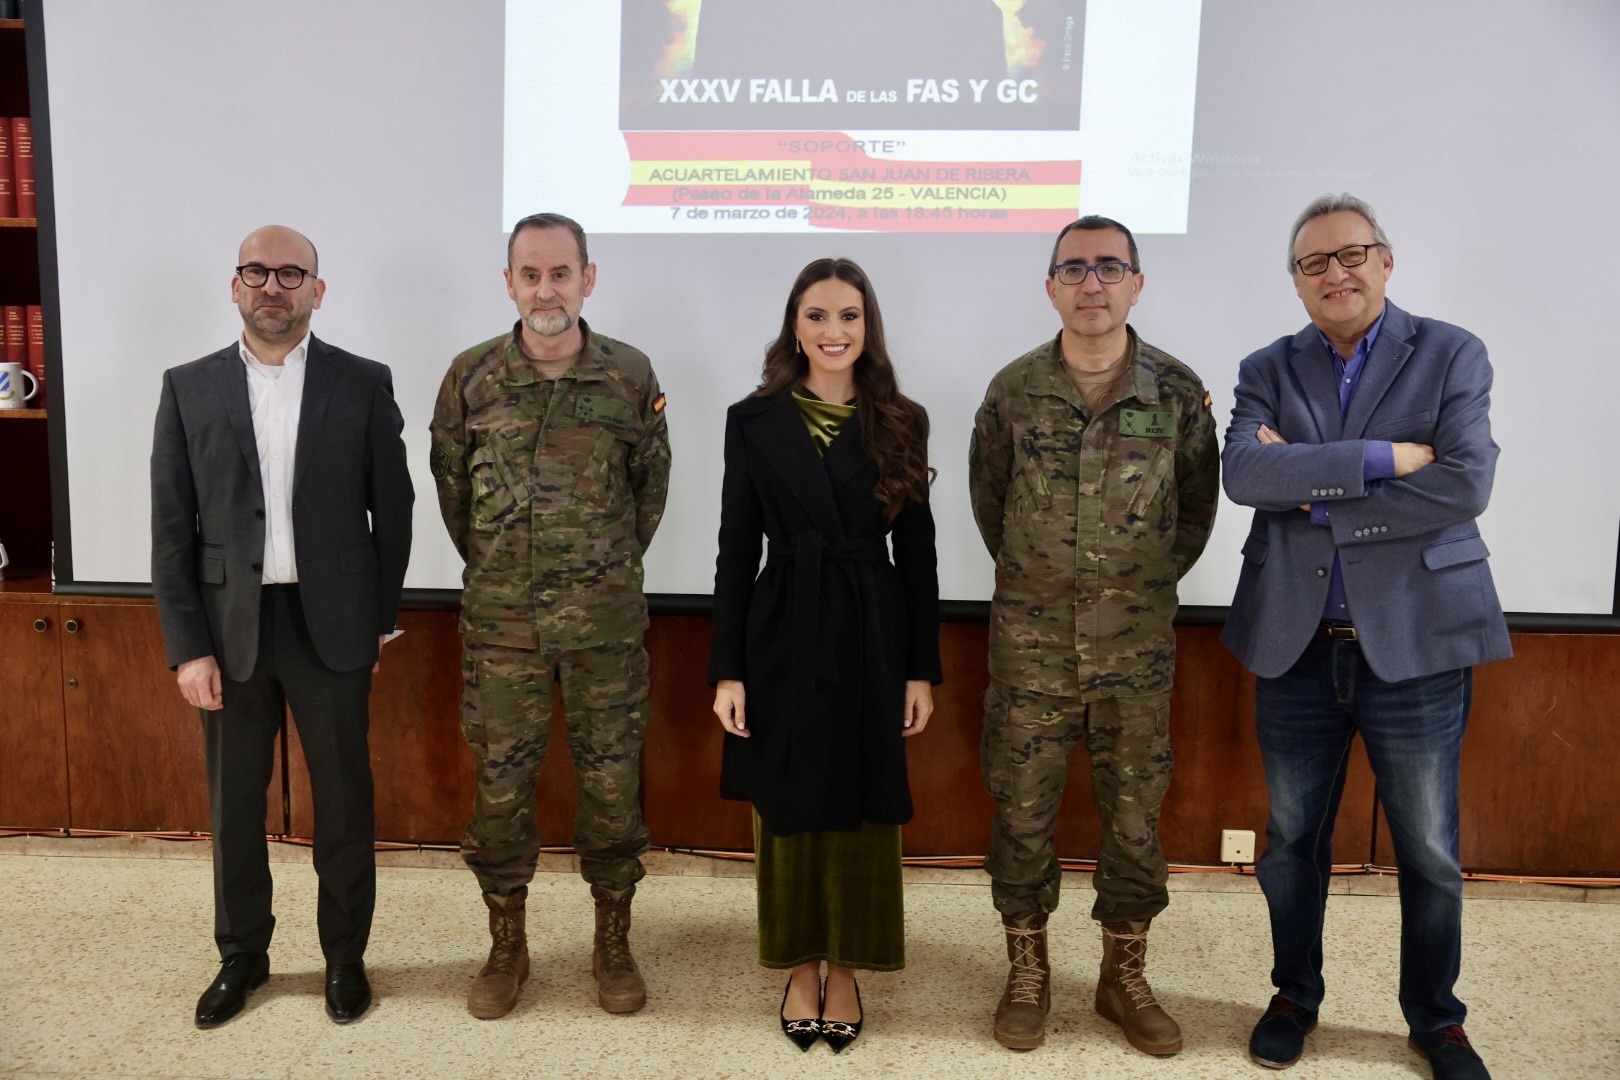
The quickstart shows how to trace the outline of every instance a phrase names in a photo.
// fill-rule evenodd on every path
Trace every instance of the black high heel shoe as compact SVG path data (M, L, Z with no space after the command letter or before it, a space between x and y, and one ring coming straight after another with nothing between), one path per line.
M779 1010L779 1020L782 1031L802 1052L808 1052L815 1042L822 1037L822 1021L817 1017L790 1020L786 1018L784 1010L792 982L791 975L784 991L782 1010Z
M822 1019L820 1023L820 1033L834 1053L840 1053L857 1039L861 1031L864 1020L864 1009L861 1003L858 981L855 981L855 988L858 1009L861 1013L861 1018L852 1023Z

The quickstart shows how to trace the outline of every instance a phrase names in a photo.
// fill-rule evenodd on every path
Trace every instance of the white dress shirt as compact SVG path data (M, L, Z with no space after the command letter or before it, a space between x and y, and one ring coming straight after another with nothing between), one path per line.
M258 452L266 516L262 573L263 584L297 583L291 504L297 438L309 340L308 333L286 357L282 365L266 365L254 357L243 338L240 349L246 370L255 441Z

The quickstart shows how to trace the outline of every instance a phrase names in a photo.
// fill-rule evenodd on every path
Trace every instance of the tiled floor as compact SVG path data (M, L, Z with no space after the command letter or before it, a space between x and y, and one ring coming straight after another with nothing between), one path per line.
M368 962L378 1003L360 1022L341 1028L325 1020L321 1002L321 961L313 930L315 880L301 849L277 848L278 927L270 981L240 1018L212 1033L193 1029L193 1002L215 971L207 845L162 845L162 858L129 856L117 842L0 841L0 1080L28 1077L796 1077L1263 1077L1243 1053L1249 1028L1269 995L1265 908L1251 878L1178 876L1172 905L1151 932L1150 975L1161 1000L1184 1026L1186 1050L1162 1061L1137 1054L1090 1006L1099 951L1084 877L1072 876L1053 922L1055 1004L1044 1049L1017 1055L992 1042L989 1023L1006 967L983 875L975 871L908 871L908 968L862 979L869 1024L855 1047L835 1059L823 1044L802 1056L776 1030L781 979L754 964L753 890L745 867L664 854L636 898L633 941L650 988L648 1007L633 1017L610 1017L596 1008L589 970L591 911L587 887L557 858L531 889L529 928L535 975L511 1017L481 1023L465 1013L465 990L487 947L484 910L470 876L443 854L395 858L438 865L384 867ZM1467 900L1462 997L1471 1004L1470 1033L1497 1078L1620 1078L1620 904L1599 891L1498 888ZM1426 1077L1429 1069L1409 1050L1395 999L1398 908L1387 881L1357 878L1329 904L1329 1001L1295 1078Z

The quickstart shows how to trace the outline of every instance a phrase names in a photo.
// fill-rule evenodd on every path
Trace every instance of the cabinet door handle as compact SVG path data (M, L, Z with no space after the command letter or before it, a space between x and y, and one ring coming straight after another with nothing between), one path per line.
M68 619L63 626L68 633L77 633L80 628L80 623L75 619Z
M49 625L48 621L43 618L38 618L33 622L33 627L36 632L44 633L48 629Z
M67 681L68 687L77 688L79 684L79 682L76 677L70 677Z

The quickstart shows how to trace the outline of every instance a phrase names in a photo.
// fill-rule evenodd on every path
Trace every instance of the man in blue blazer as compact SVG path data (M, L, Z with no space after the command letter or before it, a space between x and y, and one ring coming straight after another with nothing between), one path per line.
M1252 354L1242 364L1223 456L1224 486L1231 500L1256 508L1223 641L1257 677L1255 714L1271 806L1267 849L1256 870L1271 911L1276 994L1250 1037L1252 1059L1275 1069L1297 1061L1323 999L1322 928L1330 869L1331 838L1352 739L1362 736L1394 843L1402 909L1400 1003L1416 1048L1440 1078L1489 1076L1461 1027L1467 1010L1454 994L1461 944L1458 784L1460 747L1469 712L1473 665L1511 655L1509 637L1476 521L1488 502L1498 450L1489 428L1490 365L1482 342L1459 327L1410 315L1384 299L1394 254L1369 205L1349 195L1319 197L1295 221L1288 267L1312 324Z
M231 292L243 321L243 335L221 351L165 372L151 455L153 588L168 658L185 701L199 709L206 745L215 869L215 939L224 963L195 1009L196 1026L214 1029L241 1012L249 993L269 979L268 949L275 923L264 824L276 738L290 704L310 777L315 813L313 862L320 881L317 926L327 965L326 1008L332 1020L344 1024L364 1014L372 995L363 962L375 903L373 782L367 740L369 692L382 637L393 628L411 544L412 489L389 368L328 345L309 333L310 319L325 293L313 243L292 229L271 225L251 233L241 245Z

